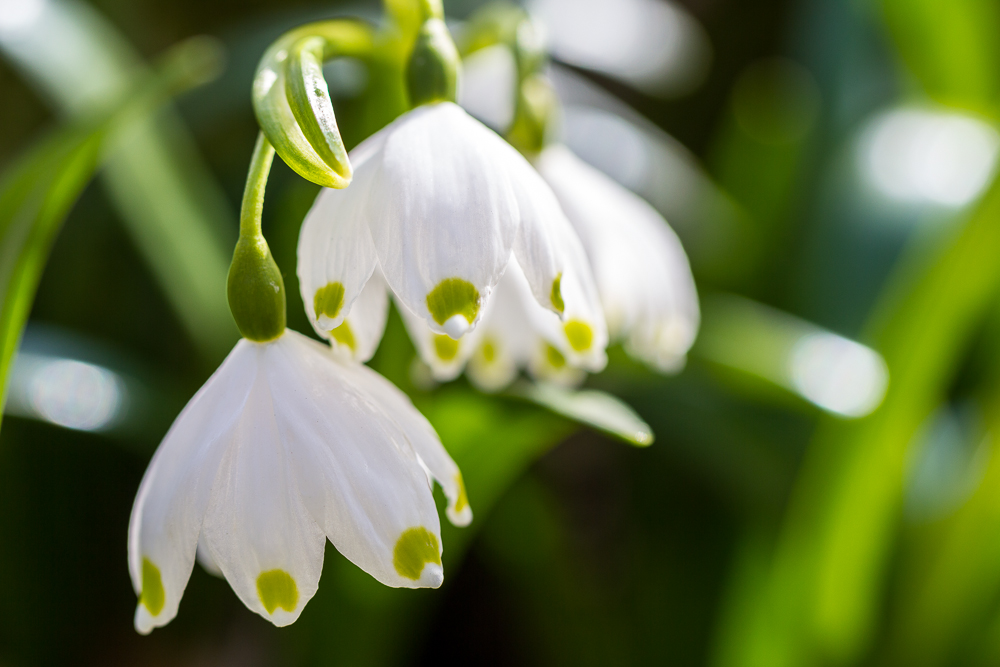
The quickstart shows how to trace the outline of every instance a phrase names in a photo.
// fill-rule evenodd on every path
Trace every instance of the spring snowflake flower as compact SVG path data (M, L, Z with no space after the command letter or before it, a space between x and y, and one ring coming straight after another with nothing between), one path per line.
M683 366L698 329L700 316L696 289L687 258L679 240L659 213L646 202L582 161L563 146L554 145L544 149L536 161L536 167L551 187L586 248L612 340L623 340L628 352L664 372L678 371Z
M300 287L313 325L322 336L336 340L338 329L346 320L353 332L350 314L373 274L379 273L405 310L423 320L434 333L458 339L475 327L492 292L513 257L517 259L537 303L559 315L565 325L584 333L594 349L604 349L607 331L585 253L552 192L531 165L507 143L452 102L438 102L417 107L365 141L351 155L355 181L346 190L323 190L304 222L298 247Z
M275 339L261 344L243 339L180 414L157 451L145 475L133 508L129 530L129 571L139 599L135 616L136 630L145 633L170 621L176 614L196 557L211 571L223 574L245 605L279 627L294 622L317 589L327 537L343 555L384 584L396 587L438 587L442 582L440 525L431 489L431 476L441 484L449 501L447 515L456 526L469 523L471 516L460 473L430 426L401 392L379 375L360 364L339 362L325 346L287 329Z

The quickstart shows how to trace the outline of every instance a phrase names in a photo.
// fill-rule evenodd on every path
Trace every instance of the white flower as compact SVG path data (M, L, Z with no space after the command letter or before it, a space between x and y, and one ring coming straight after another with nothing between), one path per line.
M666 372L680 370L698 330L700 316L696 289L688 261L679 240L659 213L643 200L580 160L563 146L555 145L545 149L536 161L536 167L552 188L586 248L612 339L622 339L629 353Z
M197 555L209 570L223 574L245 605L280 627L294 621L317 589L327 537L347 558L386 585L397 587L437 587L443 580L439 521L431 489L431 476L441 483L449 500L448 517L459 526L472 520L460 474L429 424L394 386L364 365L338 362L326 347L288 329L278 338L265 344L241 340L220 367L180 414L156 453L144 477L133 508L129 531L129 570L139 601L135 616L135 628L144 633L173 619Z
M582 246L550 189L528 162L501 138L452 103L442 102L415 108L364 142L351 155L355 181L345 190L323 190L306 219L300 236L298 273L304 301L313 325L322 336L339 327L377 268L405 310L424 320L433 332L457 339L475 327L491 294L513 255L518 259L536 301L582 331L585 326L592 345L603 349L606 335L598 297Z
M533 298L524 275L516 261L512 261L486 309L474 350L468 359L467 373L471 381L483 391L496 391L505 387L517 376L518 371L525 368L536 378L567 386L575 385L583 380L586 371L597 372L603 369L607 361L603 346L583 346L570 334L574 333L572 327L566 327L554 314L539 307Z

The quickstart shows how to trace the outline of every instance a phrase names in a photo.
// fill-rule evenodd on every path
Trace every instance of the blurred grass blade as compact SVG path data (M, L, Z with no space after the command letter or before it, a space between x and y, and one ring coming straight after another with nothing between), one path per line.
M751 300L733 295L713 295L704 299L702 331L692 353L717 364L761 378L790 391L831 413L850 418L863 417L876 409L884 397L888 381L888 374L883 359L874 350L808 322Z
M207 359L219 358L229 350L237 335L227 307L224 287L236 225L226 225L236 219L215 181L198 156L193 143L177 115L168 108L155 115L136 115L115 129L103 175L104 182L132 238L192 339ZM82 119L103 111L135 83L137 76L149 76L140 58L111 24L87 4L71 0L48 0L43 3L11 0L11 4L31 5L18 14L23 20L0 24L0 51L65 117Z
M850 663L867 649L879 615L884 578L901 506L906 455L915 433L945 395L960 358L975 329L993 305L1000 280L1000 226L1000 181L995 182L971 218L956 229L943 231L951 238L927 238L903 261L885 293L872 329L893 379L881 408L866 418L852 422L824 421L805 457L778 544L768 583L745 611L757 620L741 624L756 628L747 634L744 658L758 646L767 646L769 664L777 666L819 662Z
M997 116L997 104L1000 99L1000 14L1000 4L978 0L883 0L884 17L906 66L916 76L926 93L939 102Z
M5 402L7 381L16 350L34 298L35 293L53 241L71 207L92 177L97 167L103 132L68 131L54 136L21 160L0 183L0 294L3 300L0 309L0 406Z
M594 390L572 390L549 384L524 382L519 382L510 389L510 394L528 400L570 420L583 424L636 446L647 446L653 443L654 437L651 427L642 420L633 409L615 397L605 392Z
M0 180L0 355L0 406L6 396L7 380L16 350L53 242L71 208L95 173L113 127L124 119L147 110L172 90L202 82L206 68L214 62L201 40L192 40L175 47L163 61L162 76L148 77L130 94L124 95L116 111L89 123L71 126L51 136L18 161Z

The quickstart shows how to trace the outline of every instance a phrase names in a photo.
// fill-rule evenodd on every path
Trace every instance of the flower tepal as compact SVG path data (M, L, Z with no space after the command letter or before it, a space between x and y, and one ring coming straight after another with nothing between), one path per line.
M265 344L242 340L179 416L149 466L134 504L129 531L129 569L139 600L134 621L138 631L147 632L170 621L176 613L197 553L209 569L223 574L246 606L279 626L293 622L316 591L322 567L326 537L349 559L385 585L400 587L437 587L442 581L440 526L426 470L442 484L449 499L448 517L456 524L468 524L471 514L459 471L426 421L398 389L363 365L338 362L325 347L290 330Z
M563 146L554 145L545 149L537 159L537 167L553 189L586 248L612 337L623 341L629 352L664 372L678 371L684 365L687 352L695 340L700 320L697 292L689 264L680 241L660 214L643 200L583 162Z

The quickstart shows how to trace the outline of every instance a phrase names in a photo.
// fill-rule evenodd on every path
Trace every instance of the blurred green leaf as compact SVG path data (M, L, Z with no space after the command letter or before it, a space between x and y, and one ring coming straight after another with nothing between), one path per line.
M573 421L583 424L637 446L647 446L653 444L654 436L651 427L642 420L632 408L617 398L605 392L594 390L574 390L543 383L518 382L508 391L511 395L526 399Z
M5 397L8 374L53 242L71 208L95 173L113 127L135 112L145 112L172 90L204 81L205 71L217 65L217 53L205 49L205 42L195 39L175 47L164 60L159 75L144 79L132 93L124 96L116 109L89 123L69 127L56 133L20 159L0 181L0 293L3 299L0 309L0 399Z
M168 107L157 112L120 119L106 141L108 155L102 177L130 235L185 328L206 359L214 363L230 349L238 334L229 313L225 295L226 276L235 235L235 216L210 172L202 161L181 119ZM40 3L38 14L10 30L0 31L0 50L64 117L83 121L97 113L103 113L151 72L119 31L90 5L74 0ZM218 52L212 70L219 71L222 57Z
M918 80L928 95L939 102L995 115L1000 89L1000 4L986 0L883 0L884 17L905 65Z
M96 170L105 128L94 131L69 130L54 136L31 152L10 170L0 183L0 294L3 300L0 309L0 399L5 399L8 374L24 327L53 241L70 209Z
M945 520L921 527L916 537L908 543L908 566L903 569L886 648L883 652L883 663L917 666L968 664L969 650L984 631L1000 587L1000 442L997 438L999 396L994 394L988 397L993 419L986 470L975 492L956 512Z
M870 336L887 362L892 379L883 405L869 417L849 423L825 419L806 455L774 557L768 583L758 591L756 603L747 607L754 630L746 634L745 658L765 650L769 665L791 665L823 659L839 664L853 661L869 646L878 616L886 568L901 508L906 453L916 431L942 399L976 327L993 305L1000 278L1000 224L1000 183L996 181L966 223L921 239L910 255L903 260L882 299Z

